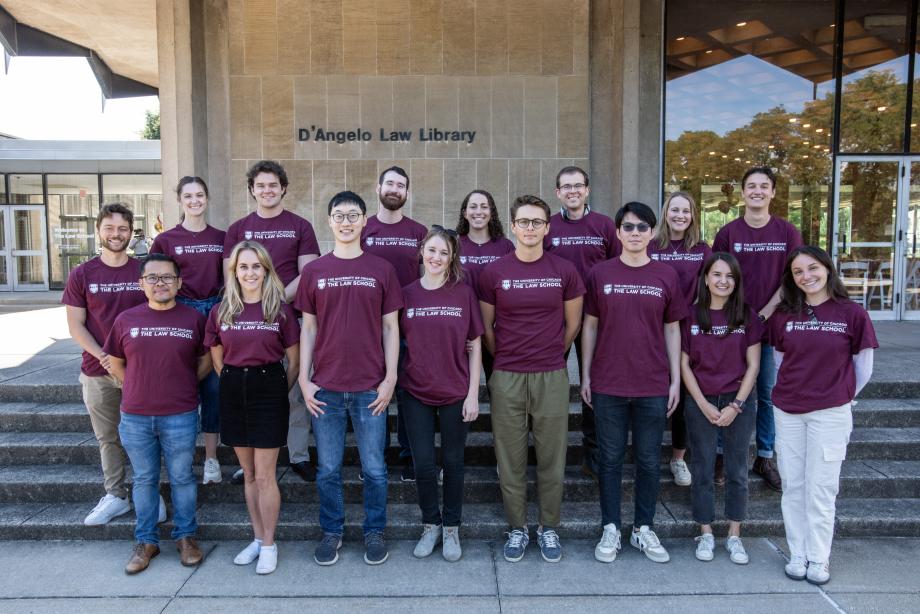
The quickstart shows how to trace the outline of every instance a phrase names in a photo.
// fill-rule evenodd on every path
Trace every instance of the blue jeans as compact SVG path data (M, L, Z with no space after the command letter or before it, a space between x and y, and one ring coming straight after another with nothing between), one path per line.
M320 525L325 534L343 535L345 515L341 471L345 446L345 436L347 421L351 419L358 446L364 480L363 487L365 515L364 534L385 531L388 479L384 451L380 443L386 435L387 415L385 411L373 417L369 406L377 397L376 390L357 392L338 392L321 389L314 395L317 400L325 403L324 414L312 417L312 425L317 448L317 489L320 501Z
M613 522L621 531L622 470L630 428L632 432L632 444L636 467L634 527L653 526L657 499L660 487L660 468L663 433L667 424L667 397L618 397L594 392L593 396L599 453L598 472L602 518L602 526Z
M219 376L212 370L204 379L199 382L199 394L201 414L201 431L207 433L220 433L219 416L220 412L219 393ZM196 310L207 318L213 306L221 301L221 296L216 296L197 300L184 297L177 297L177 301Z
M774 408L771 397L776 381L776 369L774 357L774 348L766 343L761 343L761 358L760 369L756 383L757 406L756 429L756 437L757 457L773 458L776 434L774 420Z
M133 472L132 496L136 514L135 540L141 543L159 544L158 519L161 454L165 461L170 484L174 527L171 535L173 539L196 535L197 530L196 513L197 495L197 481L192 469L198 425L198 414L196 410L164 416L148 416L122 412L119 429L122 444L129 457Z

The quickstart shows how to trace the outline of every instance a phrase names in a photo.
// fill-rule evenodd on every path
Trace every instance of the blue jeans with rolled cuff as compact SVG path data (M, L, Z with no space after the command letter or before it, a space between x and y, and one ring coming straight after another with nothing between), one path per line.
M199 395L201 415L201 431L205 433L220 433L219 417L220 413L219 390L219 376L212 370L204 379L199 382ZM198 300L182 297L177 297L177 301L196 310L207 318L213 306L220 302L222 297L220 295Z

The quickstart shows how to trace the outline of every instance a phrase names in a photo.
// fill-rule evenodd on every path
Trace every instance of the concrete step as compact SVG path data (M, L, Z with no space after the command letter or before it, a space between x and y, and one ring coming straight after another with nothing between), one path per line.
M133 512L124 515L101 527L85 527L81 522L93 505L84 503L23 503L19 504L0 504L0 540L93 539L132 539L134 526ZM877 499L855 498L838 500L836 537L879 536L916 536L920 530L920 498ZM199 538L206 540L248 540L252 535L246 510L243 505L226 503L204 503L198 509ZM309 503L282 504L280 520L276 535L280 541L315 540L321 536L318 520L318 505ZM480 503L464 505L462 535L466 538L502 540L507 528L500 503ZM564 502L559 532L562 539L597 538L600 533L600 511L597 502ZM689 505L680 503L658 503L654 527L659 537L680 537L688 539L688 549L693 547L691 538L698 534L698 527L692 520ZM744 534L750 537L778 536L784 533L779 505L774 501L753 502L748 508L748 517L744 524ZM388 504L387 537L391 539L416 539L420 533L420 512L415 504L392 504ZM360 504L347 504L345 534L346 540L360 540L362 533L363 509ZM623 503L623 528L629 529L632 516L632 503ZM160 526L162 539L169 539L170 520ZM724 534L727 524L718 520L714 525L717 534ZM533 522L537 517L537 508L531 503L528 518ZM361 547L350 543L347 547Z

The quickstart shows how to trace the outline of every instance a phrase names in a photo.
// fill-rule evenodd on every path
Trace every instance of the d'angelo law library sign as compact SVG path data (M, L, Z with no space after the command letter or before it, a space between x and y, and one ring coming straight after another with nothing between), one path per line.
M359 127L351 130L329 130L313 125L308 128L297 128L297 141L306 142L312 140L318 142L332 142L340 144L351 142L370 142L375 140L379 142L411 142L416 135L419 142L463 142L469 145L474 142L476 135L476 130L445 130L429 127L421 127L416 131L409 130L401 131L390 131L380 128L375 131L364 129Z

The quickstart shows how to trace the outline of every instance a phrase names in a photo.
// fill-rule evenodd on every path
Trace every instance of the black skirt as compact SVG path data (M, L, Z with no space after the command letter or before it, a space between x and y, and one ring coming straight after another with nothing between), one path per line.
M289 407L287 376L281 362L249 367L237 367L225 365L220 375L220 428L221 442L229 447L278 448L286 445L288 431Z

